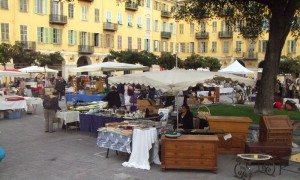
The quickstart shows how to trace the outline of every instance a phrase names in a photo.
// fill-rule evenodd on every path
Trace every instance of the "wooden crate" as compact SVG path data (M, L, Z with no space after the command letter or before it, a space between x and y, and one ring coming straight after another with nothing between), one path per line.
M246 117L221 116L220 116L207 116L207 122L208 120L210 130L220 130L224 131L224 134L218 134L219 140L219 153L229 154L233 154L244 153L244 144L245 144L248 133L248 129L252 121L250 118ZM224 135L229 135L229 133L232 137L226 140L224 139Z
M280 143L288 145L292 145L293 133L293 129L292 124L288 116L286 115L272 115L268 116L262 116L260 121L259 128L259 141L262 142Z

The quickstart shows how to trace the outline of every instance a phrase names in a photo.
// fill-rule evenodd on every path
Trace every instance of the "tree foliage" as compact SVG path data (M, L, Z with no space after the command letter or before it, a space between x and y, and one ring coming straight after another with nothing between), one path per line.
M176 57L175 53L173 56L171 53L167 52L163 52L162 54L161 52L161 56L158 59L158 65L163 68L169 70L174 68L175 66L176 68ZM183 64L179 57L177 57L177 66L180 68L184 67L183 66Z
M196 69L201 67L204 68L205 64L204 66L205 62L204 64L204 58L201 56L197 54L192 54L191 56L187 57L183 63L183 67L186 69Z
M42 67L46 67L47 66L56 64L61 63L64 59L61 55L61 53L60 52L56 52L48 54L43 54L39 52L37 54L37 58L36 60L38 65Z
M267 31L269 33L269 37L265 55L263 71L261 81L261 86L258 93L255 104L255 113L262 114L272 114L273 112L274 93L281 53L288 34L291 33L296 39L300 34L300 25L299 21L300 11L300 0L275 0L271 1L267 0L190 0L188 1L180 1L179 6L181 8L174 8L176 9L174 17L179 20L183 19L189 21L196 20L200 22L206 20L206 18L223 18L226 23L226 30L231 31L235 28L240 30L240 34L244 37L253 39Z
M142 65L150 67L151 66L154 64L157 64L157 61L158 57L152 53L151 53L147 51L139 51L141 52L133 51L115 51L111 50L110 53L109 57L112 59L116 59L119 62L134 64L138 63Z
M1 44L0 45L0 62L2 66L4 66L5 69L6 67L6 65L9 61L10 63L10 59L12 58L12 48L11 44L3 43Z
M39 54L35 51L29 51L24 49L22 43L17 43L13 45L12 50L13 51L12 55L13 61L15 64L18 63L23 63L28 65L29 66L33 64L35 65L38 64L34 61L37 59L37 54Z
M300 56L294 58L286 56L282 56L279 66L279 73L284 73L282 74L289 73L300 73Z

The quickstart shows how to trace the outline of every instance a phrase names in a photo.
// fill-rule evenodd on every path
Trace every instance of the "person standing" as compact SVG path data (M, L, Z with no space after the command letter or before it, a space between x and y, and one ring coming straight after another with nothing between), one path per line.
M125 106L125 99L124 95L125 91L124 84L121 84L121 83L117 85L117 91L119 94L121 102L121 106Z
M58 100L56 96L50 95L46 95L43 101L44 112L45 124L45 132L49 132L52 133L53 131L53 120L55 116L57 110L61 110L61 109L58 104Z
M99 93L102 92L100 93L104 92L104 89L102 80L100 78L96 78L96 83L95 84L97 92Z
M113 87L112 85L111 90L102 100L103 101L107 101L108 103L108 108L116 108L114 107L119 108L121 106L121 102L119 94L117 91L117 89L114 85Z
M181 107L180 112L178 117L179 121L179 123L182 123L182 128L185 129L194 129L193 116L192 112L190 110L189 106L187 104L183 104ZM176 127L176 122L175 125Z
M65 88L65 84L61 76L58 76L55 86L55 90L56 90L58 94L58 98L61 102L62 99L63 94L64 95Z

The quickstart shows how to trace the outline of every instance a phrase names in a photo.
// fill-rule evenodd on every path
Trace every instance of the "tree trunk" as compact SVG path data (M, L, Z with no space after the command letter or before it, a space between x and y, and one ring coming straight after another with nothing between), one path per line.
M262 76L255 104L254 111L257 114L264 115L268 115L273 114L273 105L274 101L275 85L277 78L277 73L280 60L281 52L285 42L286 38L290 31L292 19L292 16L288 18L285 15L285 11L288 11L282 7L280 8L274 8L272 11L272 16L270 20L270 25L269 40L267 46L263 68Z

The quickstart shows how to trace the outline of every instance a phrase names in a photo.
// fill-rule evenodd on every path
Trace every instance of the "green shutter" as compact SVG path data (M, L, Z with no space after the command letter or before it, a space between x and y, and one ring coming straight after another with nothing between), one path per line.
M73 31L73 36L74 34L73 38L74 36L74 45L77 45L77 31Z
M38 43L41 43L41 28L39 27L37 27L37 39Z
M50 42L48 41L49 33L48 35L49 31L49 28L44 28L45 33L44 31L45 37L45 43L46 43Z
M35 0L34 3L34 13L37 13L38 6L37 2L38 4L38 0Z
M166 52L170 52L168 50L168 42L166 42Z
M71 30L68 30L68 45L72 45L71 42Z
M50 44L53 44L53 28L50 28Z
M58 44L61 44L61 38L62 36L61 31L62 33L61 29L58 29Z
M47 14L48 13L47 9L48 11L48 0L44 0L43 6L44 4L43 9L43 14Z

